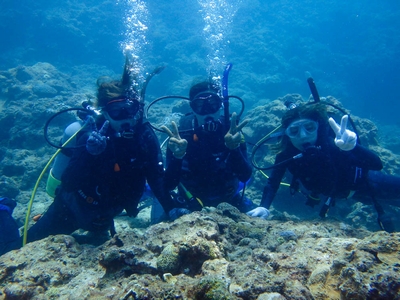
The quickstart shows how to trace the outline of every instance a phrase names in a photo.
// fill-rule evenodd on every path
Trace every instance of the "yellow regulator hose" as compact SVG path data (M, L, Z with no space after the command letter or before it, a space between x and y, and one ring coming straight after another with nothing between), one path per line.
M33 203L34 198L39 184L44 175L47 171L49 167L56 157L62 150L62 148L59 148L50 159L42 171L36 182L29 202L27 211L25 219L23 235L23 244L21 245L25 246L27 242L27 235L29 220ZM84 128L86 124L85 124L66 141L62 146L63 147L64 147L70 143L73 138Z

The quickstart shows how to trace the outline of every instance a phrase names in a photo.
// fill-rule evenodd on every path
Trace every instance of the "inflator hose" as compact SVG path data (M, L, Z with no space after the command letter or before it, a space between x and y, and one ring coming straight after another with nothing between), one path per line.
M69 144L83 128L85 128L86 124L86 123L76 132L60 147L59 148L50 159L42 171L37 180L32 193L30 200L28 204L28 208L25 219L23 234L23 242L22 246L25 246L27 242L27 235L29 220L34 198L39 184L44 175L47 171L49 167L56 157L62 150L62 148Z

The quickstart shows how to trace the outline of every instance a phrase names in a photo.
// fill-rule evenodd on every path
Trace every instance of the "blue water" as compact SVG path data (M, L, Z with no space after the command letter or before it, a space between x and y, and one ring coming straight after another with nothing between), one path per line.
M396 0L356 0L352 1L336 0L317 1L305 0L299 1L277 0L273 1L241 0L220 1L202 0L169 0L131 1L57 0L17 1L5 0L0 2L0 36L1 42L0 71L20 65L31 65L37 62L49 62L61 70L66 71L83 64L103 66L120 74L124 60L123 49L129 41L134 43L133 54L138 56L142 72L149 71L159 64L167 65L166 70L154 80L148 91L153 97L174 93L186 95L195 76L221 75L225 63L232 62L233 66L229 80L231 93L243 97L249 110L260 100L275 99L288 93L299 93L306 98L310 95L306 82L305 71L310 72L315 80L321 96L334 95L355 115L366 117L383 124L398 124L400 85L400 31L400 2ZM146 29L140 33L132 20L126 21L129 15L142 22ZM103 74L93 74L94 79Z

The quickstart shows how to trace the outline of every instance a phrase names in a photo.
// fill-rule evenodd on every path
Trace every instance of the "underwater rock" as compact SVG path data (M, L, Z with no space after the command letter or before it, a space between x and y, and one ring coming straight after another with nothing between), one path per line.
M177 274L180 268L180 259L179 252L178 248L173 245L174 244L168 244L163 250L157 259L157 266L158 270L162 273L166 273Z
M276 293L262 293L264 294L260 294L257 298L257 300L285 300L286 298L281 295L282 294Z
M223 215L227 216L236 221L242 219L242 215L238 209L237 208L226 203L220 203L217 207L217 208Z
M32 90L33 92L36 96L45 98L46 97L52 97L56 96L58 92L57 91L56 89L47 84L38 82L32 86Z
M17 185L12 177L8 177L3 175L3 176L0 177L0 195L6 195L11 198L15 198L20 192L17 186Z
M127 227L114 238L99 246L77 243L76 239L66 235L53 236L28 244L20 250L13 251L0 257L0 291L8 297L13 293L27 299L67 298L82 299L121 299L135 295L140 299L334 299L395 299L400 291L399 259L400 233L364 232L364 238L345 237L340 222L311 223L306 221L285 222L252 218L244 214L235 214L230 217L223 212L235 210L225 203L222 210L195 212L181 217L173 222L164 222L140 230ZM284 240L279 246L271 247L272 243L279 243L280 232L295 231L298 240ZM309 231L314 231L320 234L304 234ZM123 221L116 218L117 223Z
M168 283L173 284L175 284L177 282L177 278L175 277L170 273L167 273L163 274L163 280Z
M32 91L32 89L28 86L17 84L12 84L7 90L7 96L9 99L16 100L24 100L31 97Z
M43 138L43 127L47 119L55 113L68 107L78 107L84 98L85 100L91 89L94 98L95 92L93 87L78 92L73 86L71 76L64 74L48 63L37 63L32 66L20 66L0 72L0 125L2 129L0 135L0 147L5 150L0 159L8 158L7 170L20 191L31 191L39 174L55 150L48 146ZM63 114L54 121L50 133L53 141L58 143L62 135L65 126L76 119L74 115ZM25 157L20 161L18 156L18 152L23 152ZM97 79L93 78L92 84ZM10 196L8 193L2 196ZM8 167L13 165L17 168Z
M321 265L323 266L319 266L315 269L313 271L310 276L308 280L308 282L310 285L318 283L325 283L330 270L330 266L328 265Z
M240 299L230 294L228 290L225 282L220 278L216 276L204 276L199 280L198 285L194 286L193 289L189 295L192 299L213 300L218 299L225 300L236 299Z
M24 83L28 81L33 79L36 76L32 73L31 69L24 66L20 66L15 68L15 78L22 83Z
M184 115L191 112L192 110L190 106L188 101L181 100L176 103L172 109L172 113L177 113L183 115Z
M35 288L26 288L18 284L9 284L3 291L6 298L5 299L15 300L26 299L31 299L33 295L38 294L41 292L43 293L43 289L39 289L37 292Z
M287 231L283 231L279 232L279 236L285 239L286 240L297 240L297 236L294 231L290 230L285 230Z

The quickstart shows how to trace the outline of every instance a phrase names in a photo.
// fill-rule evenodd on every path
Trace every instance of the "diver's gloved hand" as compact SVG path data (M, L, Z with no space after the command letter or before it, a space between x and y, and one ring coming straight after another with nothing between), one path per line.
M5 211L9 213L10 215L12 214L15 207L16 207L16 203L13 199L6 197L1 197L0 200L0 211Z
M168 147L172 152L175 158L182 159L183 157L186 153L187 145L188 143L186 139L182 139L179 134L178 128L175 122L173 120L171 123L172 127L172 131L168 128L166 126L162 126L161 129L163 129L168 135L169 136Z
M356 146L357 140L357 136L354 132L347 129L348 115L344 115L341 120L341 122L340 127L333 118L329 118L329 123L332 129L335 133L336 134L335 143L337 147L344 151L348 151L352 150Z
M226 147L231 150L238 148L243 138L241 131L242 128L248 124L249 120L247 119L238 125L236 123L237 116L234 112L231 117L231 123L230 128L228 132L225 136L224 138Z
M95 130L93 130L88 139L86 143L86 148L88 152L92 155L98 155L102 153L106 148L107 144L107 137L105 136L107 132L109 125L109 120L105 121L102 127L99 131ZM88 117L91 118L93 117Z
M246 213L249 216L254 217L258 217L263 219L267 219L270 214L269 210L266 208L260 206Z
M172 208L174 209L170 210L168 214L170 219L173 221L186 214L190 214L191 212L190 210L183 208Z

